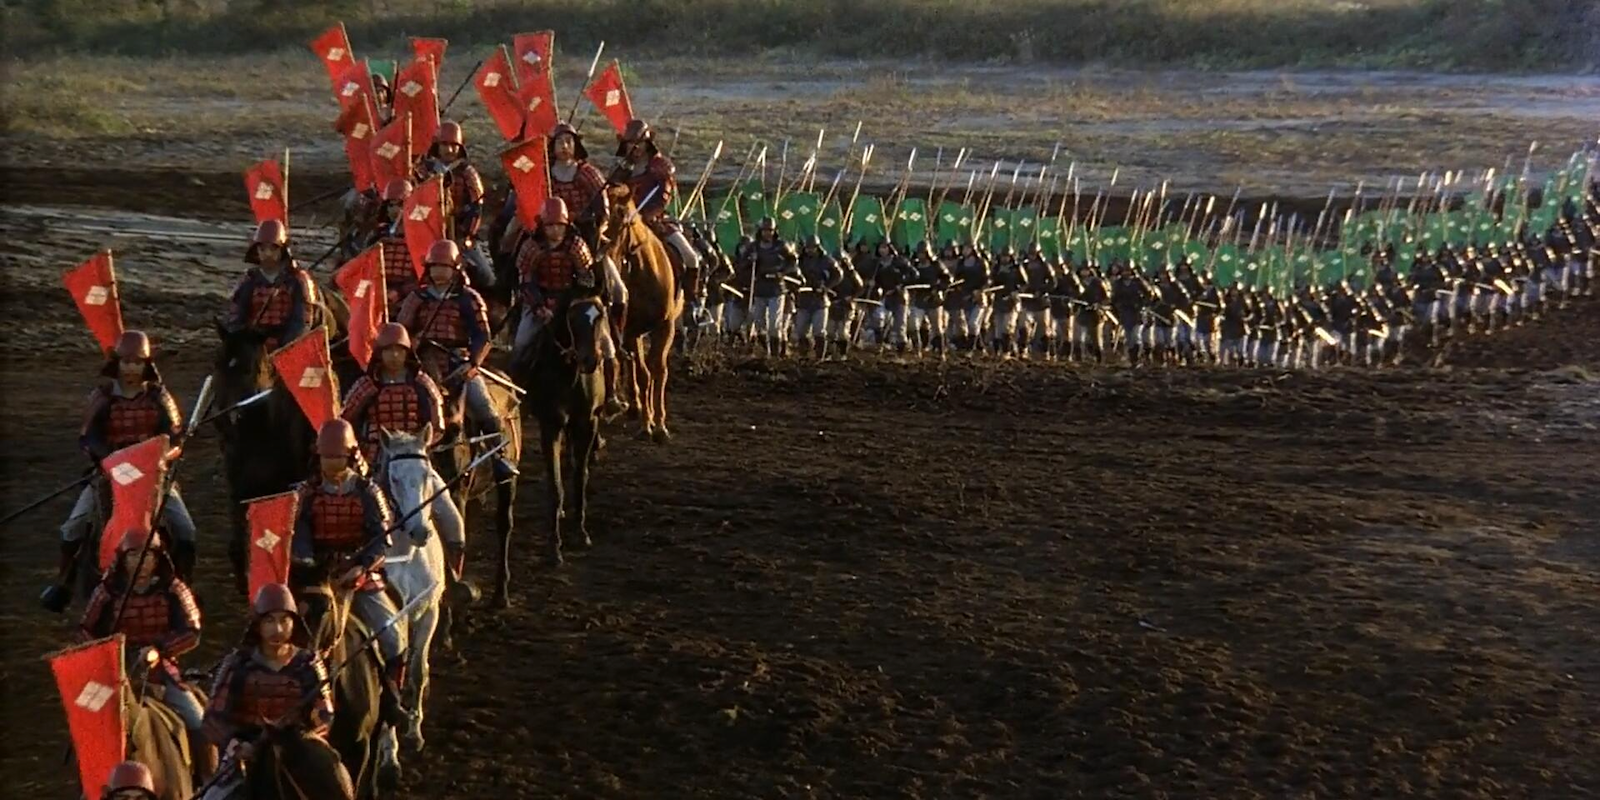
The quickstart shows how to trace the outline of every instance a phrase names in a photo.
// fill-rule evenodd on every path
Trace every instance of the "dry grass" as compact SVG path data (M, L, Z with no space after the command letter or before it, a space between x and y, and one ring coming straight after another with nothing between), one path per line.
M746 57L774 52L1009 63L1053 62L1222 67L1394 66L1471 70L1566 70L1594 68L1600 16L1591 0L1029 0L878 0L870 4L843 0L415 0L288 0L270 4L193 0L153 3L142 0L31 0L10 5L5 17L14 52L74 50L148 55L243 52L298 47L334 19L346 21L359 52L397 42L401 31L444 35L460 45L501 41L511 32L560 25L558 45L577 45L566 53L580 59L602 38L621 53L664 52Z

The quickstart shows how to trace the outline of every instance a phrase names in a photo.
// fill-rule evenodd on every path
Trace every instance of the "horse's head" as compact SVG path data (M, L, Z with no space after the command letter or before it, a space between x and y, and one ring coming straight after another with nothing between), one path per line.
M295 593L296 607L309 633L310 647L326 653L342 640L351 597L350 591L337 588L325 570L309 565L291 565L290 585L297 587Z
M415 545L425 544L435 531L431 505L424 505L437 489L438 479L432 470L427 444L432 438L431 427L426 426L417 434L380 429L380 451L376 468L379 481L391 501L395 514L406 518L405 530Z
M626 238L626 234L639 219L631 186L624 180L619 179L615 174L605 188L608 202L608 214L600 233L601 251L610 252L616 242Z
M213 373L216 377L215 400L217 407L229 406L251 395L271 387L273 383L273 372L268 352L266 335L259 331L248 329L232 329L218 321L215 327L219 338L219 343L214 362Z
M598 296L588 296L575 299L565 307L552 340L568 363L583 374L593 374L601 364L601 339L610 334L605 322L606 316L604 304Z

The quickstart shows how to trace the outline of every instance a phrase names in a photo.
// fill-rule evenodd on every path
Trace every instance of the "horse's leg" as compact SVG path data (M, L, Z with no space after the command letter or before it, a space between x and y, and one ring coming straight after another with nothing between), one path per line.
M579 546L585 548L592 547L592 542L587 526L586 509L588 476L596 448L598 419L594 415L581 413L574 419L571 434L573 449L573 476L574 508Z
M637 336L631 339L627 363L627 383L629 399L635 419L643 425L648 416L647 397L641 394L641 379L643 352L642 347L643 337Z
M654 376L652 368L655 355L654 350L660 337L653 332L649 337L647 346L643 337L639 341L640 348L636 355L637 371L639 378L639 398L641 429L639 433L640 437L653 438L656 434L657 422L654 401Z
M421 753L425 745L422 730L430 679L429 663L432 641L436 633L440 617L439 612L443 597L441 592L434 590L434 597L423 613L412 626L408 637L410 642L408 670L407 703L411 710L409 729L402 736L408 750L413 753Z
M403 777L403 770L399 758L399 745L397 731L393 726L381 723L370 748L369 763L373 765L376 788L384 792L392 792L398 790ZM358 797L364 793L358 790Z
M670 439L670 433L667 426L666 397L670 353L675 331L674 327L670 322L662 326L658 336L652 336L650 362L653 416L656 424L653 438L659 443L663 443Z
M555 567L563 563L562 550L561 520L564 512L564 501L562 481L562 438L564 434L564 420L541 419L541 443L545 464L549 528L545 556L546 563Z

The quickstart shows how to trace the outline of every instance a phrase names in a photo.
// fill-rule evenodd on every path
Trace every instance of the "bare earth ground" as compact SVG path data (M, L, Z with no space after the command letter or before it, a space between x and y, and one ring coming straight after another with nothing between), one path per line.
M1539 323L1451 348L1444 369L1299 373L879 362L779 367L712 358L673 374L674 443L657 449L617 432L598 469L591 515L599 547L557 572L536 567L531 552L541 529L538 467L526 465L514 610L475 614L454 655L438 655L425 756L408 760L407 797L1376 797L1600 797L1600 634L1595 631L1600 399L1600 304L1584 302ZM92 197L87 184L23 171L25 193L0 213L0 291L8 324L0 380L0 510L10 510L77 475L79 405L97 363L57 274L98 246L115 245L128 322L157 331L167 380L190 400L209 361L208 322L238 270L245 214L237 168L282 142L279 129L241 121L242 139L215 146L200 132L135 140L8 138L8 157L73 163L77 175L119 157L125 170ZM63 497L0 536L0 778L14 796L71 797L72 770L60 765L64 720L42 655L68 641L69 622L40 612L34 598L51 571ZM1411 137L1470 126L1435 120L1445 99L1418 86L1458 80L1402 77L1393 95L1429 112L1391 117L1381 126L1412 149L1309 153L1275 168L1305 176L1444 167L1452 154L1477 167L1580 119L1527 117L1468 146ZM242 601L225 588L225 499L213 437L202 434L181 469L203 537L199 585L210 628L195 664L210 663L239 631ZM1456 103L1523 103L1518 80L1453 88ZM154 108L200 89L153 80L128 93L130 108ZM1596 103L1594 83L1544 87L1564 103ZM286 133L294 146L328 140L309 122ZM286 100L320 120L323 110L297 85ZM484 569L491 541L478 530L469 569ZM743 110L730 126L794 118ZM1139 151L1143 125L1105 145ZM1054 130L1014 131L1047 148ZM1227 183L1196 158L1198 180ZM199 173L169 168L204 154ZM228 84L257 91L238 70ZM927 121L891 114L902 128Z

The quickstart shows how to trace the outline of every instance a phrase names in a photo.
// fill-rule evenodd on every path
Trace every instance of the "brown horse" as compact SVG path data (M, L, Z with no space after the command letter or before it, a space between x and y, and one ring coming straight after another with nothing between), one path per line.
M161 701L152 697L147 686L142 696L125 680L122 687L122 710L128 738L127 757L145 764L156 778L156 785L161 789L160 800L188 800L193 793L196 777L193 773L195 759L190 750L190 743L181 718Z
M613 182L606 188L612 205L601 239L602 251L618 268L628 292L627 303L620 324L628 390L643 425L643 433L659 443L671 438L667 425L666 394L669 356L684 302L667 248L638 214L628 184ZM648 337L648 351L643 347Z

